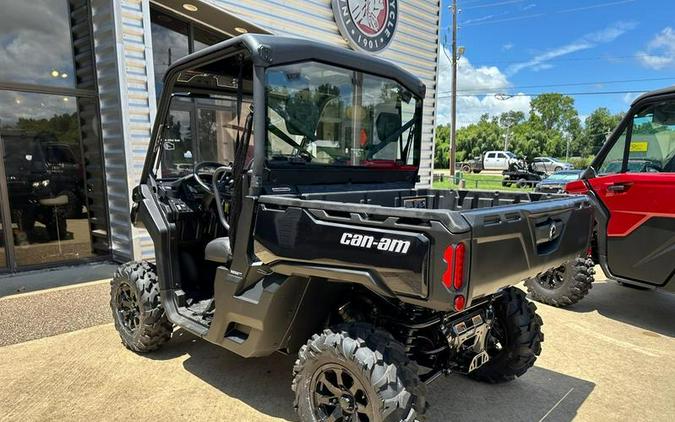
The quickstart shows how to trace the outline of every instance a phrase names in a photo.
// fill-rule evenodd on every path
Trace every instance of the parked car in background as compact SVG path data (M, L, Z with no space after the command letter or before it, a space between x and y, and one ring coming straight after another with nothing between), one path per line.
M461 164L461 170L467 173L470 172L479 173L483 170L496 170L501 171L508 170L510 165L522 161L513 153L509 151L488 151L478 157L476 157Z
M552 193L559 193L564 192L567 183L577 180L581 177L582 170L566 170L562 171L559 171L551 175L540 182L535 187L535 192Z
M544 172L550 174L564 170L572 170L573 166L570 164L551 157L535 157L531 163L532 168L537 171Z

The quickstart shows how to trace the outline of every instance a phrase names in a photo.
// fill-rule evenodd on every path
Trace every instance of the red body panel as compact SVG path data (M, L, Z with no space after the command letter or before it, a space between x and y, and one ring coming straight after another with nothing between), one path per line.
M593 190L609 211L610 215L607 230L607 237L623 237L628 235L651 218L656 217L675 218L675 173L622 173L599 177L587 180Z

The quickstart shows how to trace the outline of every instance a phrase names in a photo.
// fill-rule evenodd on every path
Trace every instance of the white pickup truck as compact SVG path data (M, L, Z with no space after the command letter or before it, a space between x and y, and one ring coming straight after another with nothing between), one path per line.
M515 154L509 151L487 151L480 156L461 164L461 170L465 172L471 172L478 173L483 170L497 170L499 171L508 170L510 164L520 161Z

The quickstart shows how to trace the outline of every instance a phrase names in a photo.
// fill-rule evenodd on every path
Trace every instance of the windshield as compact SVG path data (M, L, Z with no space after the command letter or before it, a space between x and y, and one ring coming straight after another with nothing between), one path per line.
M561 172L560 173L556 173L548 177L547 180L554 181L573 181L579 179L580 173L576 172L571 173Z
M421 137L421 102L397 82L359 72L314 62L268 68L267 73L267 163L279 164L294 163L307 163L338 166L360 166L411 169L418 166Z

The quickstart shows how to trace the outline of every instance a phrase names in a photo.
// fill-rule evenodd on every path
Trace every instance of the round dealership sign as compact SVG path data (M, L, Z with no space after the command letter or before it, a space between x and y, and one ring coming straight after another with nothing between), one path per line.
M398 8L397 0L332 0L333 12L341 34L353 48L369 52L377 52L386 48L394 36L398 19Z

